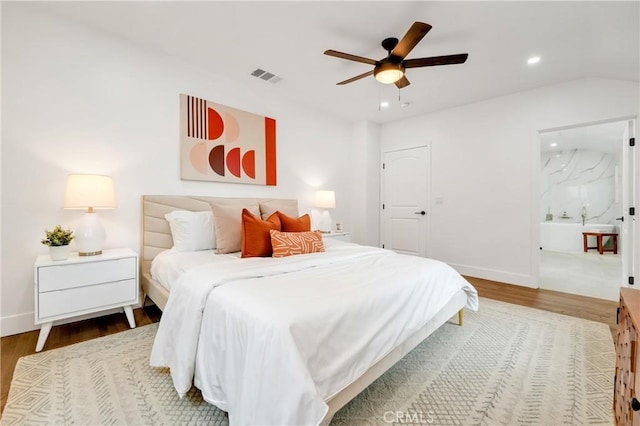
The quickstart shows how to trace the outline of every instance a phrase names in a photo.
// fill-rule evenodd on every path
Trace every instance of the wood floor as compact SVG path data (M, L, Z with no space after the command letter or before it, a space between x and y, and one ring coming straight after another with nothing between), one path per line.
M608 325L615 340L617 303L608 301L546 290L533 289L470 277L466 277L478 291L480 296L493 299L604 323ZM48 350L120 332L129 329L125 314L114 314L99 318L53 327L44 348ZM14 369L18 359L23 356L34 354L39 331L34 331L0 338L1 385L0 404L0 413L4 410ZM149 306L143 309L134 310L136 325L141 326L159 321L161 313L155 306Z
M607 324L610 328L615 343L617 327L616 322L617 308L620 303L605 300L542 289L535 289L501 283L473 277L465 277L478 291L480 296L492 299L571 316Z

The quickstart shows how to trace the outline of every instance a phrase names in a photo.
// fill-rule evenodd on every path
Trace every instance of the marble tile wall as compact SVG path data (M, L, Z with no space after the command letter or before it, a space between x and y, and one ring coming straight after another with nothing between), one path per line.
M620 202L621 195L619 157L608 153L577 149L570 150L542 152L541 157L541 178L540 221L545 222L547 213L553 214L553 221L578 223L582 222L581 214L583 207L587 209L586 223L611 224L619 225L614 219L622 214Z

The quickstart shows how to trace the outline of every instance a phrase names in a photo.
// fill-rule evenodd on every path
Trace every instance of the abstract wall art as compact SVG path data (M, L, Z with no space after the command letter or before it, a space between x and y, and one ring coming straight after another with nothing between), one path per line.
M180 94L180 127L181 179L192 180L270 185L277 185L276 167L276 121L271 118L247 112L188 95Z

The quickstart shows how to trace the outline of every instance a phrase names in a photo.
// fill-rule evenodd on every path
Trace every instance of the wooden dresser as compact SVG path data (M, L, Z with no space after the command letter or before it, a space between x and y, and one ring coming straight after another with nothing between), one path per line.
M640 426L640 290L624 288L621 290L616 349L616 364L614 384L614 412L616 424L620 426Z

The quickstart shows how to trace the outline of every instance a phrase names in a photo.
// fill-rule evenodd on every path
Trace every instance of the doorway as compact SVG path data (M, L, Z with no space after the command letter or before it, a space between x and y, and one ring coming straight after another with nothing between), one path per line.
M382 216L381 225L382 247L406 254L418 255L423 257L427 256L428 221L429 189L429 148L425 146L413 148L384 152L382 168Z
M635 165L629 161L634 153L625 149L634 125L632 119L620 121L544 131L539 132L540 148L540 180L539 243L540 249L538 282L540 288L616 301L618 300L620 287L624 285L627 272L633 270L634 231L631 227L634 218L629 216L625 206L630 206ZM602 250L598 249L597 238L601 238Z

